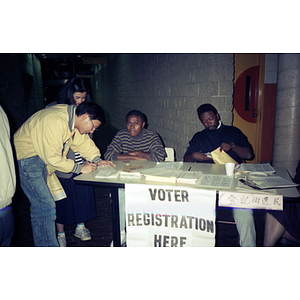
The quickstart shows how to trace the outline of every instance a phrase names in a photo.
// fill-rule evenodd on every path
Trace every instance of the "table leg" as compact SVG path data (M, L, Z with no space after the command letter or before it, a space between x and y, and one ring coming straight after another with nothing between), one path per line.
M113 243L114 247L119 247L121 246L120 227L119 205L118 188L116 187L111 187L111 191L112 207L112 219L113 225Z

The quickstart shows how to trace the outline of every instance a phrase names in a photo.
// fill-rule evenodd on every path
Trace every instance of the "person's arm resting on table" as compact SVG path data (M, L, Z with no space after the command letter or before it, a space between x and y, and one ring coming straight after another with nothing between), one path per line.
M142 160L140 161L150 160L149 157L150 153L139 151L131 151L127 153L129 154L118 153L117 156L117 160Z

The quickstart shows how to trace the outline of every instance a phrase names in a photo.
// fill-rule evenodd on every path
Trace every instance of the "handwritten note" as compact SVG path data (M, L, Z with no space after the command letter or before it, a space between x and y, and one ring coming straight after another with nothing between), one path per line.
M275 210L283 210L283 195L255 194L249 194L233 192L225 192L221 191L219 195L219 206L227 207L244 208L258 209Z

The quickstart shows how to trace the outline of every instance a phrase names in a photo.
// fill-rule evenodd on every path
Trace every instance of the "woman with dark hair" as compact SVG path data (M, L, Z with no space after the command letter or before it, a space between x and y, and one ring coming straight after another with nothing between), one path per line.
M60 104L74 104L77 106L84 101L91 102L90 96L86 88L85 87L83 79L79 78L72 78L66 82L60 91L58 97L57 103Z
M67 244L64 230L64 226L67 225L77 224L76 230L74 235L84 241L90 240L91 236L89 231L83 223L96 217L94 194L93 187L89 186L75 184L73 180L75 174L69 173L56 172L57 175L65 191L67 198L56 202L57 218L56 223L58 234L58 242L61 247L65 247ZM60 104L73 104L78 107L82 102L91 102L89 94L81 78L73 78L68 80L59 92L57 103ZM82 164L86 163L79 154L70 150L67 156L69 159L73 159L77 163Z

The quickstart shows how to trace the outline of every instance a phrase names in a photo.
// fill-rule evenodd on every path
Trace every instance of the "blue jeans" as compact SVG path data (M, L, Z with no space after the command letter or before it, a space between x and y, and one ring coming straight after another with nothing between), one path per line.
M124 231L126 226L126 220L125 201L125 188L120 188L118 189L119 205L119 209L120 227L120 232Z
M24 159L18 161L20 181L21 186L31 204L31 222L35 246L40 247L48 247L59 246L56 236L55 224L56 216L56 205L47 185L47 171L45 163L37 156Z
M251 209L240 209L236 208L234 209L233 210L233 214L239 236L239 242L241 247L256 247L256 235L255 224L253 216L253 210Z
M6 247L10 246L11 240L14 233L14 219L12 209L10 205L0 210L0 246L2 247Z

